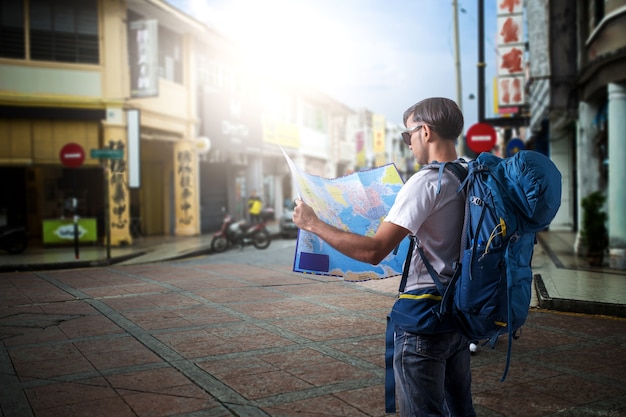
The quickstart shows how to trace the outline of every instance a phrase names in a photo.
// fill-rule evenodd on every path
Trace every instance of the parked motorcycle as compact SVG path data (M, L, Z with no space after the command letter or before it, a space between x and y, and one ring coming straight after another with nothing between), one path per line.
M248 224L245 220L235 221L230 214L225 213L223 221L220 230L214 234L211 243L211 247L214 252L223 252L232 246L236 245L242 247L251 244L258 249L266 249L271 244L271 237L264 222L257 224Z
M7 225L0 227L0 249L4 250L11 254L18 254L22 252L27 248L28 242L28 235L24 226L11 226Z

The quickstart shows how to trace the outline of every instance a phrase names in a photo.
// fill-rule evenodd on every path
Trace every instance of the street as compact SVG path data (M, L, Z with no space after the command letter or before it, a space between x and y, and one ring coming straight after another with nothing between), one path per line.
M2 416L383 416L384 338L386 315L393 302L396 283L391 279L358 284L346 283L332 277L297 274L290 271L296 240L275 239L266 251L248 247L170 262L97 268L0 274L0 372ZM494 350L481 346L472 361L474 399L478 416L626 416L626 320L607 317L557 313L533 309L519 339L514 341L511 367L506 382L500 382L505 363L507 340L501 340Z

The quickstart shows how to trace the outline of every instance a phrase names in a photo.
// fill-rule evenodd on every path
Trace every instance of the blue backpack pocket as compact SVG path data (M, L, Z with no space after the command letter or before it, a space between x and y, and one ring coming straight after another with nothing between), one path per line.
M463 264L472 266L468 268L462 268L462 272L456 284L454 305L456 318L462 328L470 339L479 340L483 339L485 334L502 333L507 328L506 293L507 283L504 262L505 246L497 248L492 248L487 252L472 247L463 251Z
M403 330L413 333L426 335L444 333L449 332L454 330L452 319L449 314L444 314L440 313L442 297L436 288L429 288L425 289L415 290L405 292L400 294L395 302L389 315L391 322Z

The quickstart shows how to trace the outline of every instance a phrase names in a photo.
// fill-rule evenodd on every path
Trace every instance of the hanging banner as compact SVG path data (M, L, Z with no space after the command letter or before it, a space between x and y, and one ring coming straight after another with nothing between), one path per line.
M523 11L523 0L505 0L497 3L497 25L498 29L497 42L498 58L497 72L498 78L496 87L498 107L517 111L519 107L526 104L526 98L524 93L525 79L525 57Z
M151 97L158 96L158 22L155 20L137 20L129 23L128 33L129 31L129 59L131 74L131 98Z

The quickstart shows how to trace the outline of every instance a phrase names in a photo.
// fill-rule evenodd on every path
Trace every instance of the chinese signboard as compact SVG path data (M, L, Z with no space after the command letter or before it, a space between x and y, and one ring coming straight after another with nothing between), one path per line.
M158 96L158 22L155 20L140 20L129 23L129 55L131 71L131 94L132 98Z
M503 0L498 3L498 14L497 18L498 30L498 83L497 87L499 108L516 108L525 104L524 85L524 72L525 68L524 49L524 36L522 10L524 0Z

